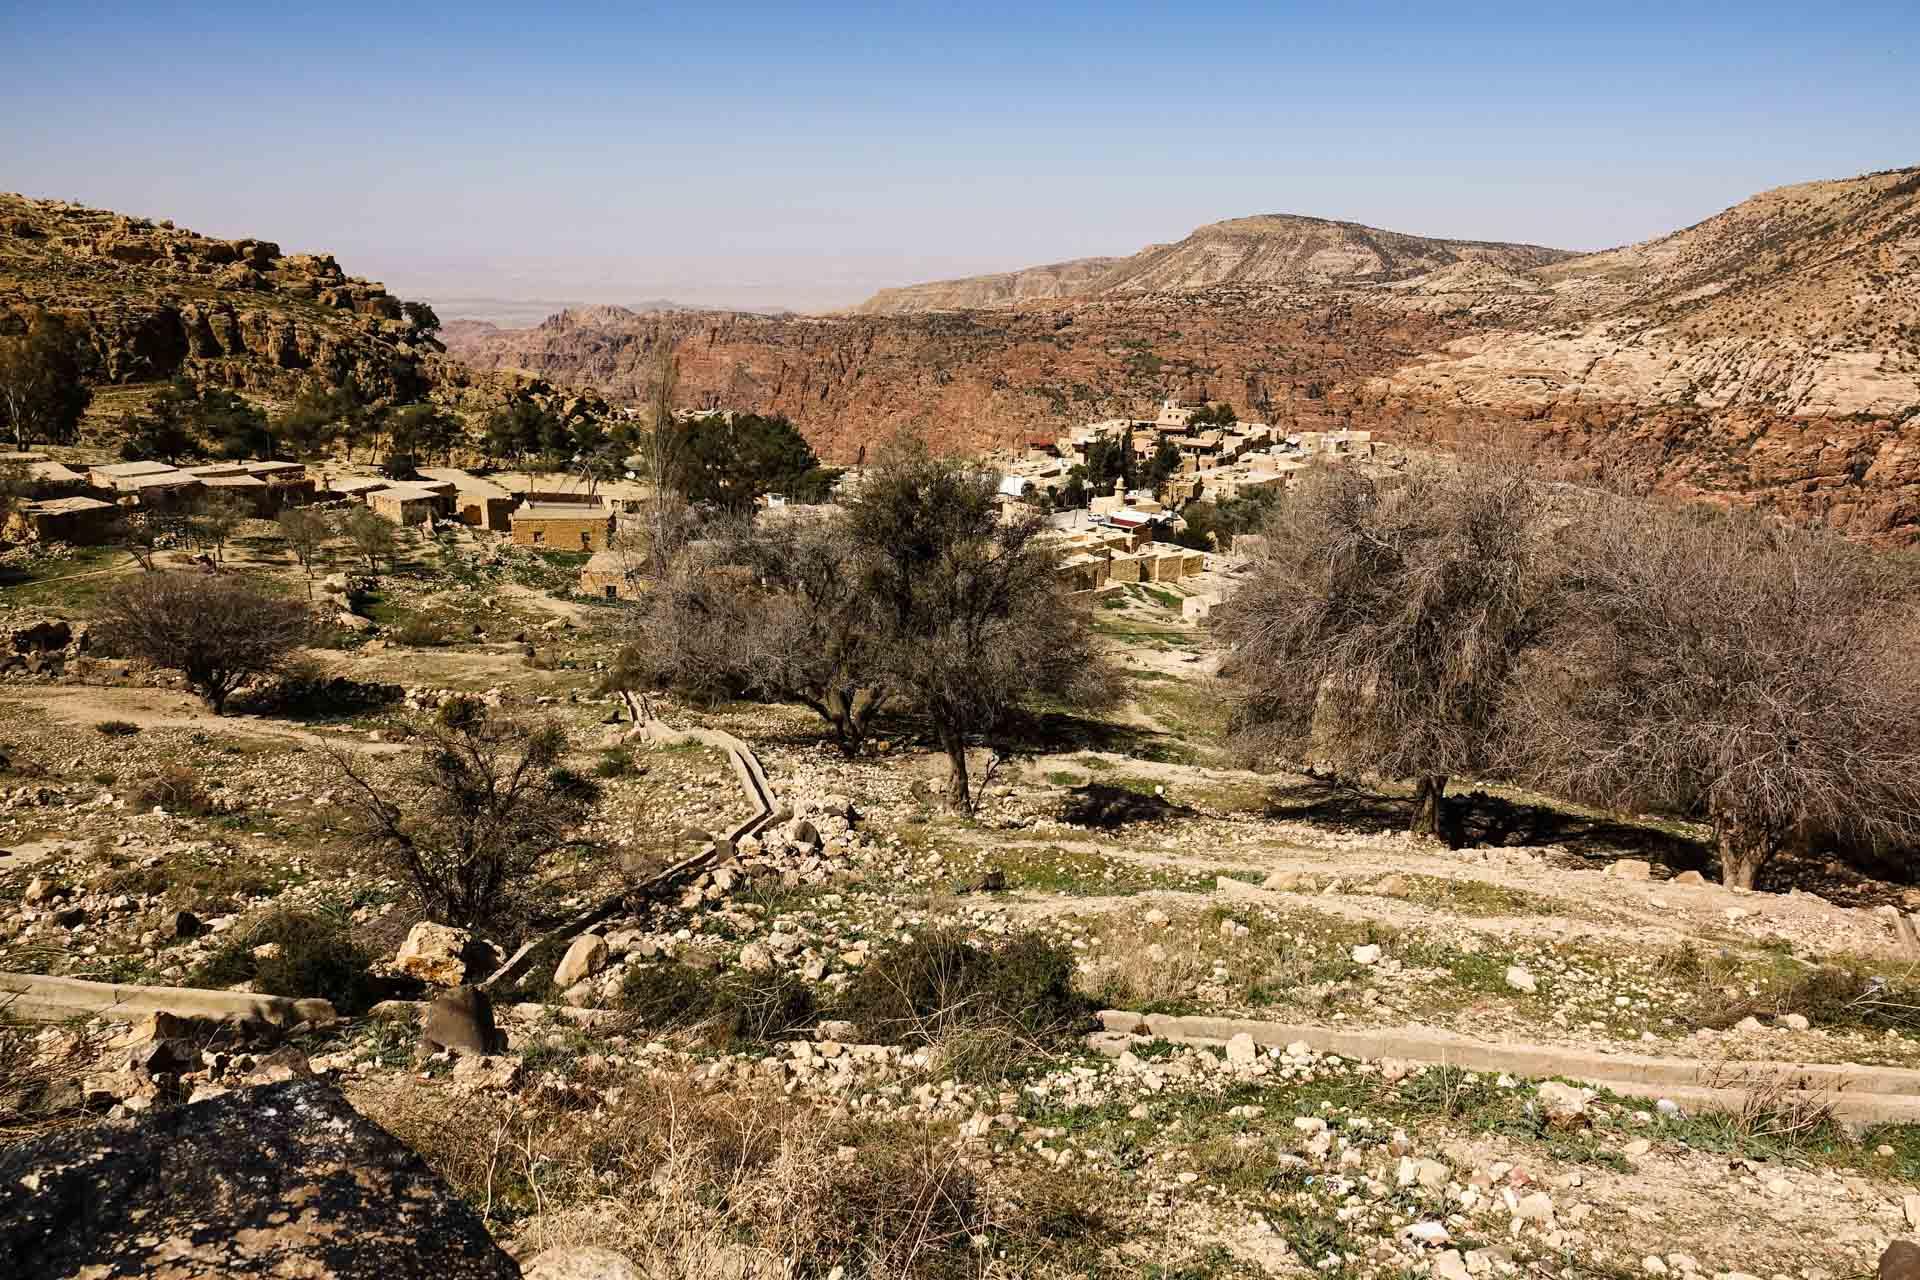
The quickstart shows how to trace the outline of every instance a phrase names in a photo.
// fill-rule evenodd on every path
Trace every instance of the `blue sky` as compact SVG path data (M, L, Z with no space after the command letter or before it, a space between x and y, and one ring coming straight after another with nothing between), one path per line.
M1227 216L1298 211L1411 232L1597 248L1663 234L1773 185L1920 163L1920 4L1153 5L439 4L113 4L0 0L0 187L172 219L210 234L274 237L290 250L331 249L347 268L460 314L498 306L671 297L706 303L824 307L853 303L879 286L1141 248Z

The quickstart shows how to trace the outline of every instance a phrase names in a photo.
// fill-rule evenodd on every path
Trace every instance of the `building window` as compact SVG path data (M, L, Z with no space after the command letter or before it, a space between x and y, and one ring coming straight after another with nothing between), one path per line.
M545 539L544 531L540 530L536 530L531 533L532 541L535 545L542 544Z

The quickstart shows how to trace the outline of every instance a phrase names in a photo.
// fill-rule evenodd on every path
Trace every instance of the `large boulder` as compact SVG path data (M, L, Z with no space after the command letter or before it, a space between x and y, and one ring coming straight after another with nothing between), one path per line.
M395 957L394 966L401 972L435 986L452 987L460 985L467 976L467 960L473 945L472 936L465 930L429 922L421 922L413 927Z
M604 970L610 959L610 950L605 939L596 934L582 934L574 939L557 967L553 980L555 986L562 988L570 987Z
M139 1276L179 1280L241 1276L295 1276L327 1280L517 1280L521 1270L491 1239L478 1215L413 1152L353 1109L333 1085L303 1079L229 1093L205 1102L59 1134L0 1152L0 1272L23 1277Z
M496 1026L491 999L484 990L473 986L461 986L438 996L427 1005L422 1020L422 1043L428 1053L449 1050L457 1054L483 1056L499 1052L506 1044Z
M526 1263L523 1274L526 1280L646 1280L646 1275L624 1256L601 1247L576 1245L551 1248L535 1256Z

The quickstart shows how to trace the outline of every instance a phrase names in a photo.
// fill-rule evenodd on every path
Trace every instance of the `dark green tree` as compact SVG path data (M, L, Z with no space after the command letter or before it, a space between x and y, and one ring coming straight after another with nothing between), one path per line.
M13 434L17 449L23 451L36 441L66 442L72 440L92 395L81 376L77 341L62 318L41 309L30 314L24 334L0 338L0 425Z

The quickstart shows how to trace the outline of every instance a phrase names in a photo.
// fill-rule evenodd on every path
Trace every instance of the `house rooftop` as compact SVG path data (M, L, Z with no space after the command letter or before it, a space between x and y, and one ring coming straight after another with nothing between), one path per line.
M177 468L169 464L153 461L138 461L102 465L89 468L94 472L112 478L132 478L177 472Z
M83 496L74 496L26 503L24 509L31 514L68 514L85 511L112 509L114 504Z
M612 513L604 507L570 503L527 503L512 512L512 519L549 520L612 519Z

